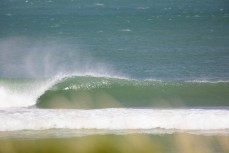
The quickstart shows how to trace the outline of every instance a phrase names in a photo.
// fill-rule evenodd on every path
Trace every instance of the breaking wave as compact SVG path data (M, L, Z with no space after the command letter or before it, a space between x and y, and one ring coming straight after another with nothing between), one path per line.
M48 79L0 79L0 107L26 107L33 106L41 108L76 108L80 109L101 108L114 108L130 107L132 108L137 107L144 108L142 107L168 108L172 107L176 108L183 107L205 107L218 106L220 107L229 105L229 82L224 81L212 82L195 82L166 82L158 80L136 80L118 77L102 76L93 76L86 74L84 75L78 75L68 76L64 75Z
M47 90L38 98L36 106L43 108L89 108L134 107L180 107L189 106L193 107L198 106L198 107L213 106L228 106L229 102L229 83L227 82L184 82L168 82L153 80L134 80L123 78L100 77L88 76L74 76L70 77L66 77L64 78Z

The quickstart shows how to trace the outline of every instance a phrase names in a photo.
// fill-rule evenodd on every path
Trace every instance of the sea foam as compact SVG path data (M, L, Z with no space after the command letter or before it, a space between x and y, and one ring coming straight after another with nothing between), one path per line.
M27 107L35 105L36 103L37 98L42 94L49 88L57 82L61 78L57 77L53 77L55 78L45 80L35 81L22 82L18 81L15 82L9 79L10 80L1 80L0 85L0 108L20 107Z
M172 130L195 131L209 131L218 130L216 131L224 130L229 131L229 110L217 109L147 109L115 108L105 109L83 110L70 110L60 109L56 110L50 109L25 109L22 108L18 109L0 109L0 131L32 130L64 129L80 130L84 129L109 130L148 130L157 129Z

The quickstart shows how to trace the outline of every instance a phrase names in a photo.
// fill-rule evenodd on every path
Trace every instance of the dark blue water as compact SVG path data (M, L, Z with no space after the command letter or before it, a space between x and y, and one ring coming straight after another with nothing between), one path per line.
M88 1L78 0L62 1L48 0L27 0L23 1L13 0L8 1L2 0L0 8L0 75L3 77L45 77L54 75L59 73L82 72L87 72L96 71L100 73L123 75L131 78L144 79L175 80L228 80L229 76L229 4L228 0L208 0L170 1L166 0L162 1L136 1L138 0L124 1L119 0L111 1L98 1L92 0Z

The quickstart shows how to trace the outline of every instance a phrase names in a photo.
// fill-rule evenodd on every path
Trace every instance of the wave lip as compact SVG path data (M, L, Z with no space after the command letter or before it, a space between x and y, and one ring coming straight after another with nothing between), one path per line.
M12 109L0 110L0 131L34 130L62 129L69 129L80 130L85 129L110 130L146 130L159 129L172 130L195 131L217 131L222 130L229 131L229 110L213 109L153 109L127 109L123 108L119 109L113 109L80 110L68 110L62 109L58 110L40 109Z

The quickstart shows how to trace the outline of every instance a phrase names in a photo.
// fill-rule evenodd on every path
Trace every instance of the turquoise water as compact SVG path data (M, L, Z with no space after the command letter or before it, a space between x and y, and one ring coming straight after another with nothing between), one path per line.
M91 77L85 76L83 77L72 77L63 79L48 90L42 95L38 98L37 105L38 107L47 108L56 108L60 107L73 108L95 108L126 107L124 108L133 107L165 108L196 107L205 107L216 106L214 107L228 106L229 98L229 86L228 82L166 82L147 80L144 81L112 78L99 77ZM57 104L60 98L62 98L61 107Z
M13 0L2 0L0 7L0 124L0 131L41 130L55 129L60 130L100 129L107 130L120 130L143 129L147 133L167 133L171 130L182 130L186 132L195 131L199 134L211 133L216 134L220 132L227 135L229 127L228 119L229 89L229 4L227 0L193 0L185 1L177 0L171 1L167 0L141 1L133 0L129 1L115 0L111 1L97 0L84 1L80 0L27 0L23 1ZM49 118L49 126L42 122L45 118ZM132 116L136 116L139 126L135 126L135 122ZM70 124L76 120L83 123L79 125ZM210 116L211 117L206 123L205 120ZM88 122L81 122L88 119ZM180 116L184 116L183 120ZM154 130L150 132L146 130Z

